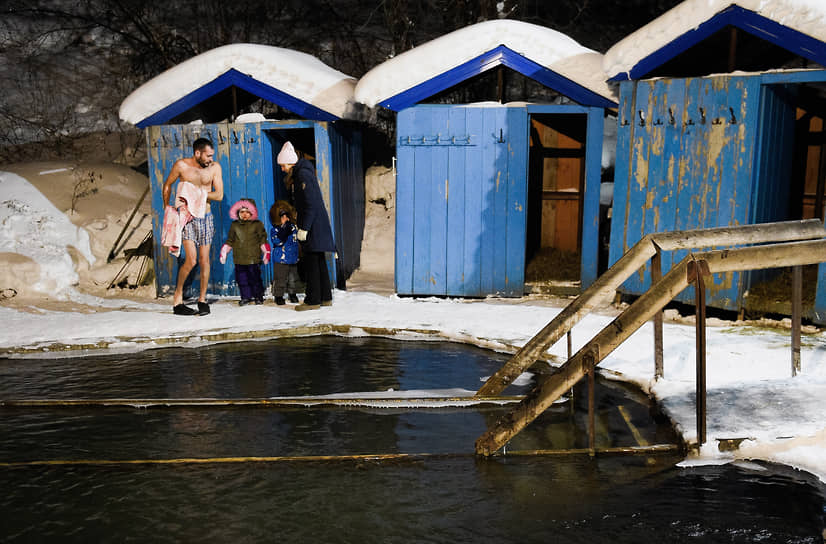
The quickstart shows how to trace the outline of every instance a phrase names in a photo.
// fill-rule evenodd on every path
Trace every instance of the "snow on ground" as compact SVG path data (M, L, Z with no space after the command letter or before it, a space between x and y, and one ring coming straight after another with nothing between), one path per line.
M378 330L401 339L441 339L472 343L495 350L513 351L526 342L561 310L557 302L537 297L475 300L401 297L363 283L358 290L335 291L333 307L298 313L289 306L264 305L239 307L233 297L217 298L208 317L179 317L171 313L171 300L154 299L143 290L106 290L95 284L92 273L84 273L78 281L66 280L62 289L28 290L28 295L0 299L0 355L13 356L15 350L30 349L52 357L59 346L104 346L116 350L139 350L172 343L195 346L212 341L222 341L229 335L266 335L278 330L330 330L342 334L359 335ZM802 372L792 378L789 327L768 328L710 320L707 332L707 445L686 463L725 462L744 458L779 462L811 472L826 483L826 332L814 329L804 334L801 354ZM648 323L600 364L606 376L637 383L657 398L689 443L697 439L694 403L695 379L695 342L693 325L669 321L664 328L664 379L653 380L653 332ZM15 240L0 253L0 264L30 262L29 270L52 274L48 263L73 251L57 243L49 254L32 250L41 242L31 237L25 221L3 221L2 240ZM68 219L59 209L36 204L43 195L18 179L14 185L4 183L4 199L39 209L45 226L62 224ZM572 330L574 350L611 322L614 310L608 308L587 317ZM718 439L746 438L738 451L720 452ZM99 257L106 245L95 241L97 234L112 231L86 228ZM567 356L566 342L560 342L549 350L558 361ZM60 184L41 185L43 192L59 190ZM105 259L97 258L92 270L105 266ZM374 262L375 270L392 270L392 266L382 267ZM77 245L83 246L84 235L77 235ZM22 281L16 276L7 276L4 281ZM3 172L1 180L16 179ZM28 281L38 284L36 274ZM49 194L52 202L60 195Z
M610 48L605 54L603 60L603 67L606 77L613 77L619 74L630 72L637 63L659 50L680 36L694 29L731 5L736 5L790 28L822 41L826 41L826 3L822 0L685 0L648 24L635 31Z

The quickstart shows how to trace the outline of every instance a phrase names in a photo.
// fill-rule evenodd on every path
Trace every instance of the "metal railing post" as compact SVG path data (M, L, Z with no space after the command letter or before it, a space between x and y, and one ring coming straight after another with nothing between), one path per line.
M589 455L593 457L596 451L595 442L595 373L596 359L593 354L590 352L585 355L583 360L584 364L588 369L587 373L588 379L588 421Z
M663 311L659 310L655 315L653 319L654 337L655 380L664 377L663 358ZM651 284L654 285L662 279L661 249L656 246L656 252L651 259Z
M694 261L689 269L689 273L693 278L695 290L695 326L696 348L696 419L698 448L706 442L706 411L707 407L706 372L706 307L704 277L708 270L703 261Z
M801 364L800 360L801 352L801 332L802 310L802 266L794 266L792 269L792 349L792 365L791 372L793 377L797 375L801 369Z
M719 273L770 268L802 266L826 262L826 235L820 239L778 243L730 249L714 250L698 254L690 253L598 333L551 375L544 379L510 411L498 419L496 423L475 441L477 455L491 456L591 371L599 363L648 321L687 286L695 284L697 361L696 400L698 446L706 442L706 341L705 334L706 302L704 278ZM571 322L562 323L563 327L553 328L561 323L558 319L572 305L569 305L527 344L534 344L527 352L543 349L570 330ZM503 369L508 370L496 380L489 379L487 383L498 389L509 380L512 373L524 364L525 359L516 354ZM650 253L644 262L652 257Z

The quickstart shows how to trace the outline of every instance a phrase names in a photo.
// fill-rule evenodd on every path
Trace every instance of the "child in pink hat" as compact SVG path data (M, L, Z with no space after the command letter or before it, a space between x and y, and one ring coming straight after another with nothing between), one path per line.
M258 218L258 213L254 200L245 197L231 206L229 213L232 222L227 239L220 252L220 262L225 265L229 251L233 251L233 256L236 282L240 292L240 298L239 305L243 306L250 303L263 304L264 293L260 265L269 263L271 248L264 225Z

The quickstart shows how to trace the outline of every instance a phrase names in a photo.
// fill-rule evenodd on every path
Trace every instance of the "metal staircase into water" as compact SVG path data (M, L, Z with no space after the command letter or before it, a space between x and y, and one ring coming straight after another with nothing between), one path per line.
M641 240L519 350L502 368L489 378L476 395L487 396L500 394L519 375L543 356L551 346L570 331L587 313L613 296L619 286L650 259L652 263L652 280L650 288L563 364L557 372L541 383L476 441L476 453L488 457L496 452L585 376L593 377L595 367L645 323L654 318L655 340L655 376L662 376L662 308L688 286L694 284L697 292L696 303L703 316L698 316L697 352L704 352L704 325L705 305L704 278L715 273L804 265L826 262L826 229L820 220L796 221L649 234ZM661 251L692 249L723 246L732 248L688 254L665 275L661 276ZM698 363L698 384L703 381L702 392L698 389L698 435L701 444L705 439L704 416L704 363L702 373ZM700 402L703 414L700 422Z

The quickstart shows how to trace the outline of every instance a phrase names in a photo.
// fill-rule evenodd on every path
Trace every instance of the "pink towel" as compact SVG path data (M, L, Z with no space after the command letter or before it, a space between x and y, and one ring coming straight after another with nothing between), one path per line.
M178 184L175 207L179 209L185 205L191 215L200 218L204 218L209 209L207 201L208 190L185 181L180 181Z
M207 199L208 192L205 188L200 188L189 182L179 181L177 190L175 207L166 206L163 219L161 242L162 246L168 247L171 254L176 257L180 256L180 250L182 242L182 233L185 226L193 217L203 218L209 210Z
M164 211L161 241L162 246L168 247L171 254L177 258L180 254L180 250L182 242L182 231L187 222L191 220L192 216L187 210L186 206L181 207L177 210L171 206L167 206Z

